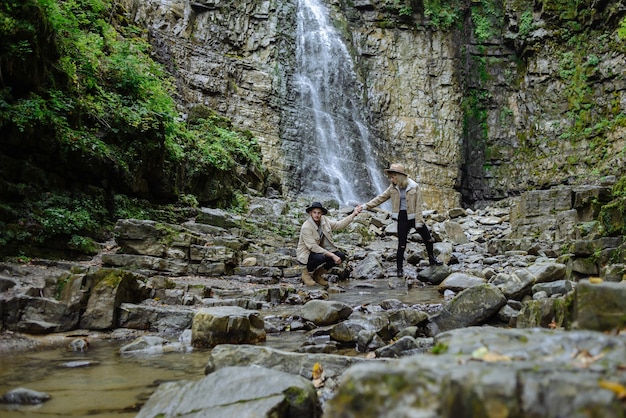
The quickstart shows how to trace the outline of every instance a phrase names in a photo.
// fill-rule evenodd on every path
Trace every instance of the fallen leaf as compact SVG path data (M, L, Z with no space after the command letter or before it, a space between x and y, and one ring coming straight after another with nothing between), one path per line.
M320 363L315 363L313 367L312 374L312 378L313 380L322 378L323 370L323 369Z
M618 399L622 400L626 399L626 387L622 384L617 382L609 381L602 379L599 382L599 387L613 391L617 395Z
M598 354L600 355L593 356L586 350L582 350L577 352L573 357L576 362L580 363L580 366L586 368L593 363L604 356L604 353Z
M503 355L497 352L488 350L488 348L483 346L477 349L472 352L472 359L479 360L487 362L493 362L512 361L510 356Z
M599 277L590 277L589 280L590 283L594 284L598 284L603 282L603 279Z
M486 347L483 346L476 349L472 352L471 357L475 359L482 359L489 351L487 347Z
M489 362L506 362L511 361L511 357L506 355L503 355L499 353L490 351L482 358L482 361Z

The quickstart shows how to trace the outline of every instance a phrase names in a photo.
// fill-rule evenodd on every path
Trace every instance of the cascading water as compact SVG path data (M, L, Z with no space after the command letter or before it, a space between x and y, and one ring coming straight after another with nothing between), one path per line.
M296 110L299 120L297 127L297 138L300 144L299 192L307 195L332 197L342 204L353 204L378 194L386 185L381 172L382 167L373 151L370 132L364 120L359 99L357 78L350 55L335 28L327 22L328 13L321 0L298 0L297 45L296 51L297 67L294 76L294 84L297 93Z

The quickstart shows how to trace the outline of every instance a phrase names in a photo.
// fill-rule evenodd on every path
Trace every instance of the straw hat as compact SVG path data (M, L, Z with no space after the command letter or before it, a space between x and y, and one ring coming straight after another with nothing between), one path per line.
M398 163L394 163L392 164L391 164L390 168L384 170L387 174L394 173L402 174L403 175L408 176L403 165Z

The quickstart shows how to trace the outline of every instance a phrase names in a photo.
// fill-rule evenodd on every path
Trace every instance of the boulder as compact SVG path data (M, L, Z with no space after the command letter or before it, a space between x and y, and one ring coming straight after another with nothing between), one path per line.
M353 310L350 306L344 303L336 301L315 300L311 300L302 307L301 314L302 318L312 322L319 326L331 325L348 318L352 314Z
M137 418L194 416L199 417L225 418L242 417L265 417L269 418L308 417L315 418L321 416L321 409L313 383L299 376L260 367L229 367L218 370L198 381L180 381L161 384L138 413Z
M195 347L214 347L220 344L231 344L250 343L252 344L265 341L266 337L266 332L264 328L264 322L258 311L248 310L234 306L221 306L223 307L202 308L197 311L193 318L192 325L192 345Z

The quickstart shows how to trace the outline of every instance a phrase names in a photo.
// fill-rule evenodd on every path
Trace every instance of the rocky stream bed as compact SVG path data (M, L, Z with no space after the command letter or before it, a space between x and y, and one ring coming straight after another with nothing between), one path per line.
M607 186L584 186L535 191L481 209L452 208L445 213L423 212L435 239L435 252L444 266L430 266L418 234L410 234L404 277L395 277L395 225L386 211L364 212L336 238L350 259L327 275L329 287L304 287L300 280L301 267L295 260L295 245L307 202L253 197L247 215L237 215L216 209L199 208L183 224L127 219L118 220L114 237L96 258L86 261L33 260L27 264L4 263L0 265L0 317L2 321L0 352L9 353L61 346L74 351L88 350L98 341L120 340L119 356L159 356L174 352L206 352L205 377L189 379L179 375L152 388L150 397L135 403L137 416L286 417L626 417L626 339L622 331L626 323L625 248L623 237L603 237L593 229L593 205L607 193ZM45 392L15 387L3 394L2 401L13 410L48 401ZM326 201L331 217L343 217L351 210ZM267 341L290 340L288 348L269 345Z

